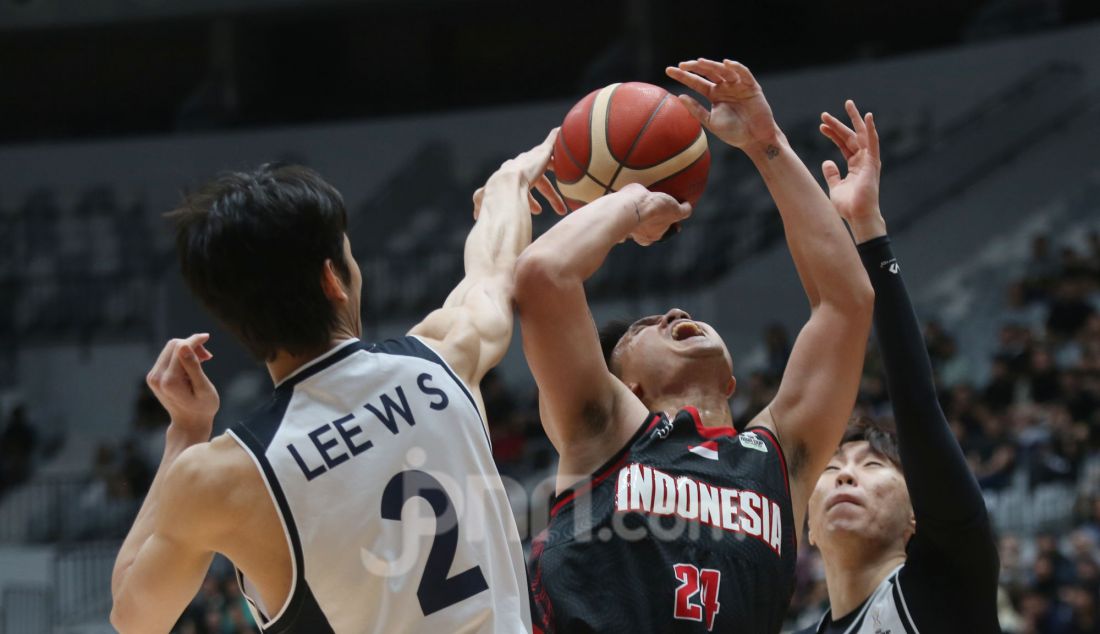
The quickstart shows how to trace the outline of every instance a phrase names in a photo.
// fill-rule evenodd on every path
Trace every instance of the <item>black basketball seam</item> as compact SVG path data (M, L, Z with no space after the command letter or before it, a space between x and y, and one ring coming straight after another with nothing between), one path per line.
M631 169L642 170L652 168L685 151L697 142L699 135L696 135L688 144L679 149L668 157L658 162L647 165L632 166ZM702 132L702 128L700 127L701 134L706 134Z
M619 163L618 168L611 179L605 194L609 192L625 165L646 130L671 95L667 92L658 103L651 113L649 117L637 134L626 154ZM608 135L607 142L609 153L611 152L611 147L609 135L609 125L605 130L605 134ZM611 103L609 98L608 109L608 117L610 116L611 108ZM615 158L613 152L611 157Z
M581 176L575 180L558 179L555 172L555 179L563 183L570 184L579 182L588 172L588 165L581 165L577 159L572 154L563 136L561 144L569 161L582 172ZM587 136L591 137L591 130L590 127L587 131ZM591 147L590 150L590 156L589 163L591 158Z

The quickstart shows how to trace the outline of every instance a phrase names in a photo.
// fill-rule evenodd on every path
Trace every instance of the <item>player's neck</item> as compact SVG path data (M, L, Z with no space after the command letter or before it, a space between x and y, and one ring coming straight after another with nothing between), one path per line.
M732 415L728 401L722 394L697 388L692 388L672 394L662 395L649 401L647 405L649 410L664 412L671 417L685 407L692 406L698 410L703 427L730 427L732 423Z
M890 550L869 561L866 556L866 551L853 553L852 557L836 556L823 556L832 621L836 621L850 613L866 601L882 581L898 566L907 561L904 551L897 552Z
M342 342L356 336L341 329L333 333L328 345L322 349L299 355L292 355L284 350L279 350L274 359L267 361L266 366L274 384L278 385L298 369L331 350Z

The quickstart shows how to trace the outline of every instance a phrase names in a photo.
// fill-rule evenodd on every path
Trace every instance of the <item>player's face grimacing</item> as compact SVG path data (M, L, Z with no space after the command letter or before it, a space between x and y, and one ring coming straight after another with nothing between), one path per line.
M905 480L897 467L888 459L874 451L866 440L844 443L832 458L819 478L809 501L809 541L823 550L870 543L883 547L899 546L903 549L915 530L915 520Z
M664 314L645 317L633 323L617 344L612 359L612 371L629 386L640 386L642 398L681 388L684 382L705 385L712 381L717 389L732 393L734 383L732 379L732 359L722 339L712 327L703 322L693 320L687 312L674 307Z

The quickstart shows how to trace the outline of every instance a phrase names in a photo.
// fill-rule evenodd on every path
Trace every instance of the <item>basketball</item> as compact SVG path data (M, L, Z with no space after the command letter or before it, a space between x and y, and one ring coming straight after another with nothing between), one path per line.
M667 193L681 202L696 203L704 191L709 170L710 156L705 130L676 97L661 87L641 82L612 84L588 94L567 113L555 145L553 164L559 190L571 210L632 183L639 183L653 191Z

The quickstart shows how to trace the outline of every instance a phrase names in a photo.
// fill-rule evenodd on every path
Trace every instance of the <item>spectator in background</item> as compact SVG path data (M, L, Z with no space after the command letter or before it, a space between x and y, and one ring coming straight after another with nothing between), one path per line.
M973 372L966 358L959 354L958 348L955 338L949 335L945 335L941 342L938 361L935 366L940 385L944 387L952 387L968 380L972 376Z
M1097 311L1087 300L1087 281L1083 278L1078 276L1059 280L1056 285L1053 300L1050 304L1046 322L1047 332L1056 342L1060 343L1072 339L1077 333Z
M1018 449L1010 431L999 416L989 413L982 418L984 441L975 455L977 459L973 469L983 489L998 490L1011 484L1013 474L1017 464Z
M168 413L157 399L142 377L138 389L138 393L133 405L133 416L131 424L131 436L142 458L149 464L158 464L163 453L165 440L165 431L171 421Z
M1080 279L1087 280L1092 272L1091 268L1091 264L1088 258L1079 254L1073 247L1065 246L1061 249L1060 256L1060 265L1059 278L1064 279Z
M1048 237L1044 235L1038 235L1033 238L1031 248L1031 255L1026 267L1023 283L1029 301L1041 301L1047 299L1050 293L1052 283L1058 272L1058 263L1051 252Z
M1019 376L1027 370L1030 360L1030 350L1032 345L1033 335L1031 331L1017 324L1006 324L1001 327L998 336L998 346L993 359L1005 362L1008 372L1014 377Z
M1015 377L1010 368L1009 362L1001 358L995 358L992 363L990 380L983 391L983 401L994 412L1005 412L1015 399Z
M0 495L7 488L22 483L29 477L32 464L32 460L37 444L37 434L27 419L25 406L20 404L13 409L0 437Z
M1061 379L1050 353L1046 348L1038 347L1032 350L1028 375L1028 384L1030 400L1037 403L1051 403L1061 398Z
M1005 295L1004 305L999 312L999 319L1002 324L1019 326L1034 332L1040 331L1043 327L1045 322L1045 312L1042 306L1037 303L1028 301L1026 286L1024 281L1018 281L1009 285Z

